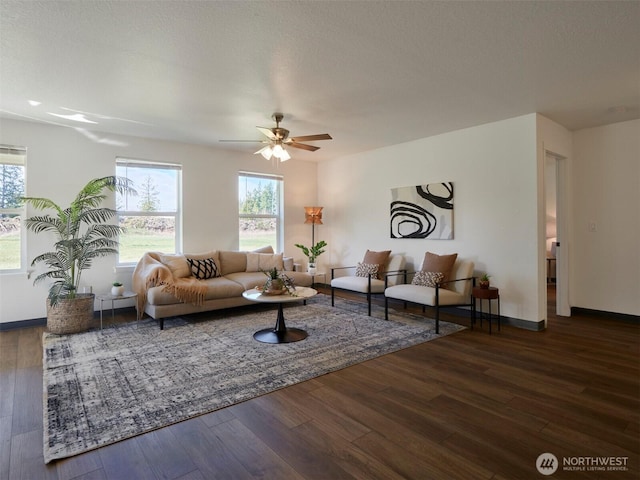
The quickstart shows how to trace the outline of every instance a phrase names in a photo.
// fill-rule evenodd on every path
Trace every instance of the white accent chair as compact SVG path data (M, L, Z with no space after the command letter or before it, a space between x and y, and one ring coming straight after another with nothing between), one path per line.
M457 259L450 274L451 280L438 284L434 287L430 287L405 283L387 286L384 291L385 297L385 320L388 320L388 313L389 299L404 301L405 309L408 302L423 305L423 313L426 306L436 307L436 334L439 334L439 323L440 309L444 307L473 306L471 292L476 280L473 276L474 265L472 261ZM443 288L445 284L450 285L451 289ZM416 272L412 272L406 275L411 276Z
M339 267L331 268L331 303L334 307L335 289L344 290L365 294L367 299L368 307L368 315L371 316L371 294L383 294L387 285L394 285L399 282L406 281L406 260L404 255L395 254L391 254L388 259L384 271L377 275L381 278L376 278L371 275L365 277L355 276L352 271L347 275L336 277L336 273L340 273L341 270L355 270L357 266Z

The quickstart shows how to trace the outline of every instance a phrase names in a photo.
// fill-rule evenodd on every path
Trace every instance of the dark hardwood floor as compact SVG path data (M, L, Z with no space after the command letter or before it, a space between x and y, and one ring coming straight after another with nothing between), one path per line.
M588 462L590 457L625 457L627 471L565 471L562 466L550 478L590 478L617 479L640 478L640 408L639 325L603 317L577 315L567 318L550 314L547 331L533 332L507 326L490 336L486 328L465 331L391 354L224 409L97 450L45 465L42 453L42 327L0 332L0 479L232 479L257 478L290 479L393 478L436 479L543 479L536 469L536 460L541 453L552 453L561 461ZM133 321L133 313L118 314L118 321Z

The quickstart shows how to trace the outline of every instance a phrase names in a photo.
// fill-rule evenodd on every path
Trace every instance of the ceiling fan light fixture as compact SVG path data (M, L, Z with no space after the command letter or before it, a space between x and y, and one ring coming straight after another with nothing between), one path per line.
M281 153L280 156L280 161L283 162L289 160L291 157L289 153L283 148Z
M307 141L329 140L333 139L328 133L289 137L289 130L280 127L280 123L284 117L282 113L277 112L273 114L273 118L276 122L276 128L256 127L268 139L258 140L219 140L222 142L256 142L265 144L267 145L253 154L261 154L265 159L270 160L274 158L282 162L286 161L292 158L285 147L286 146L313 152L319 149L317 146L300 143Z
M273 154L276 158L280 158L282 154L285 150L283 149L282 145L278 143L273 148Z
M255 152L254 154L261 154L265 159L270 160L273 154L273 150L269 144L268 146L264 147L261 149Z

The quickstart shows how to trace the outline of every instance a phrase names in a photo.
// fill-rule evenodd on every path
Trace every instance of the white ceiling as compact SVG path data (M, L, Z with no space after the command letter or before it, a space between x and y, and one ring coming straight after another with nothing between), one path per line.
M0 1L0 111L1 116L72 126L98 141L109 141L109 134L123 134L209 145L253 153L260 145L218 143L222 139L262 139L255 126L273 127L272 112L285 112L284 126L295 136L329 132L335 140L314 143L322 148L314 153L292 149L292 157L307 160L332 158L538 111L571 130L640 118L640 2L498 1L253 1ZM80 123L53 116L79 114L96 123ZM28 100L42 102L33 107Z

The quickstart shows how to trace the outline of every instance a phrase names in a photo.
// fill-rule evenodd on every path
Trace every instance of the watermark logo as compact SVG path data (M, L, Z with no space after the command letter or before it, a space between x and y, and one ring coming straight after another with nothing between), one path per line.
M557 471L559 463L557 457L551 453L543 453L539 455L536 461L536 467L539 473L546 476L551 475Z
M554 454L546 452L539 455L536 461L536 467L539 473L546 476L552 475L560 468L564 471L599 472L628 471L628 457L624 456L580 456L562 457L562 462L559 462L557 457Z

